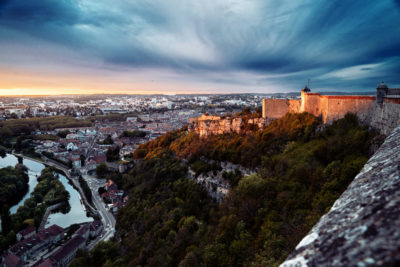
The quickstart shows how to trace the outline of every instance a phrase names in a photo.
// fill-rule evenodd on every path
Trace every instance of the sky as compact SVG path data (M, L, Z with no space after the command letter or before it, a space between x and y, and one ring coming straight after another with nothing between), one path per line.
M172 93L266 93L299 91L309 80L312 91L373 91L382 80L392 88L400 86L400 0L381 0L377 1L353 0L148 0L0 0L0 95L124 93L133 94Z

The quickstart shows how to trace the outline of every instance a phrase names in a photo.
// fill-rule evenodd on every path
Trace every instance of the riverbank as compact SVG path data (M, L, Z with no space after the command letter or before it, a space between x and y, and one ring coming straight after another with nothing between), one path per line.
M86 199L82 196L83 192L71 176L68 169L63 166L61 166L44 157L41 159L35 158L22 154L17 153L13 151L7 154L9 159L2 166L14 166L19 160L16 158L22 158L30 171L33 166L34 171L30 187L30 191L23 199L27 199L36 186L37 182L37 178L40 174L41 170L47 166L54 167L59 176L60 180L70 193L71 197L70 201L71 205L71 210L68 214L70 215L53 213L49 215L49 222L53 224L57 222L62 224L63 227L67 227L69 222L74 223L77 221L77 223L86 222L88 218L98 219L98 214L96 210L87 203ZM15 205L10 210L16 211L20 205ZM32 183L34 179L35 183ZM91 212L86 212L87 210Z
M47 220L49 216L52 211L58 208L62 205L61 203L57 203L57 204L47 207L46 211L43 217L39 227L38 230L39 231L43 230L44 229L47 222Z
M104 233L97 239L90 244L89 250L93 248L97 243L103 240L107 240L113 236L116 222L115 217L104 207L104 203L100 201L100 197L97 192L97 188L90 188L92 193L92 199L94 207L89 204L84 194L82 189L79 184L78 179L73 177L70 173L69 169L64 166L62 166L58 163L46 158L42 155L42 160L35 159L25 155L14 153L12 155L21 157L25 159L33 160L46 166L51 166L55 168L61 175L60 180L66 180L69 186L73 187L78 194L79 198L79 204L86 208L90 216L95 219L101 220L104 226ZM53 220L54 224L59 221L63 221L63 215L55 213L49 215L49 220ZM88 181L88 177L84 176L84 180ZM71 214L68 218L75 215Z
M36 158L22 154L17 153L14 151L10 151L9 154L11 154L17 157L21 157L22 158L27 159L40 163L45 164L44 160L41 158Z
M41 159L33 158L29 156L22 154L18 154L13 151L10 153L15 156L20 157L41 163L47 166L55 167L58 170L63 173L66 178L70 181L72 186L79 192L81 200L82 198L84 207L92 213L97 214L97 213L96 209L92 206L86 198L80 185L71 175L70 173L70 169L67 169L66 166L63 166L59 163L55 161L44 156L43 155Z

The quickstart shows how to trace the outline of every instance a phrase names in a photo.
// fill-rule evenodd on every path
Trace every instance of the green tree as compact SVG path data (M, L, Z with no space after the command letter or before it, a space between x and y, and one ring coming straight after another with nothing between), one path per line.
M104 178L108 175L109 171L107 165L104 163L100 163L96 168L96 176L100 178Z

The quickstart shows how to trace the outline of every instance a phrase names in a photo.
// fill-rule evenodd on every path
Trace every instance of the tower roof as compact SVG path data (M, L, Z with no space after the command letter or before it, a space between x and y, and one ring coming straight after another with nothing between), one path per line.
M304 92L310 92L311 91L306 84L305 87L301 90Z
M378 86L377 89L387 89L388 88L386 84L382 81Z

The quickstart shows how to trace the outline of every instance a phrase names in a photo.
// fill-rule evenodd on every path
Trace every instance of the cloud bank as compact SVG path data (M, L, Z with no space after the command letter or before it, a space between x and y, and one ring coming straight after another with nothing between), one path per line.
M273 92L299 90L309 77L314 90L372 90L382 79L391 86L400 86L400 5L398 0L366 1L359 0L349 1L327 0L323 1L261 0L246 1L236 0L205 0L201 1L165 0L139 1L119 0L110 1L102 0L2 0L0 4L0 74L0 88L27 87L35 88L84 89L93 92L99 90L133 92Z

